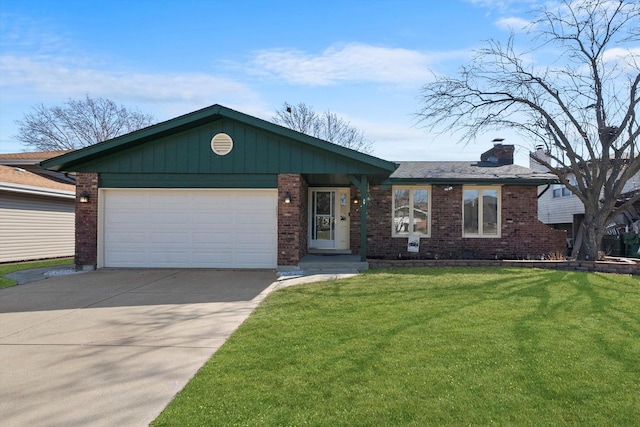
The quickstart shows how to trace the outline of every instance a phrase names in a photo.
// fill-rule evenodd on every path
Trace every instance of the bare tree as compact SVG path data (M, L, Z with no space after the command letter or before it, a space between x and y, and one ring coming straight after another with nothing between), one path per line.
M464 140L469 141L480 131L508 128L514 129L530 140L532 145L545 145L550 159L536 159L558 177L559 181L580 198L585 208L582 245L577 252L578 259L595 259L607 225L640 197L640 193L616 207L616 203L626 182L640 170L640 158L638 154L640 83L638 44L640 37L640 2L624 0L564 0L556 9L544 8L537 11L527 33L536 46L528 52L516 52L514 33L505 44L491 39L485 48L479 50L469 65L462 67L457 77L440 77L423 87L422 100L424 106L418 114L419 119L431 130L443 125L463 132ZM543 59L550 60L550 66L538 66Z
M155 120L152 115L130 110L122 106L118 106L114 101L103 98L92 98L87 95L85 99L79 100L69 100L62 106L47 107L42 104L33 107L31 112L26 114L22 120L15 121L19 127L19 132L14 138L32 148L43 151L77 149L110 139L151 125Z
M287 127L299 132L303 133L355 150L370 154L373 152L373 143L364 138L364 133L354 127L348 122L328 110L321 114L317 114L312 107L303 103L293 106L285 102L282 109L276 111L276 115L272 119L274 123Z

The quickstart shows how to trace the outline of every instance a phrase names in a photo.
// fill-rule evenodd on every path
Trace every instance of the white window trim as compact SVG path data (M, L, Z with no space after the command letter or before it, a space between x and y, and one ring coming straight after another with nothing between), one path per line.
M392 201L391 218L392 238L408 238L409 235L415 235L426 238L431 237L431 206L432 206L431 202L432 190L431 186L401 185L392 186ZM413 190L426 190L428 199L427 201L428 205L428 210L427 215L428 219L427 226L427 234L416 232L398 233L395 229L395 190L410 190L409 194L411 207L410 212L410 222L413 215Z
M465 238L501 238L501 192L502 186L480 186L464 185L462 191L462 236ZM478 212L478 233L466 233L464 227L464 190L478 190L480 199L479 202L479 207L483 207L482 194L482 190L497 190L498 194L497 199L497 234L488 234L486 235L482 233L483 215L483 209L480 208Z

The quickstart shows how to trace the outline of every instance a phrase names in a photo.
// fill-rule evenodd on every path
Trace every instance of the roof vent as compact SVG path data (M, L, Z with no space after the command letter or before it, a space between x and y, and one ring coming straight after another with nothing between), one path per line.
M211 143L211 148L214 153L218 155L223 156L227 154L232 151L233 145L233 141L231 137L225 133L218 133L212 138Z

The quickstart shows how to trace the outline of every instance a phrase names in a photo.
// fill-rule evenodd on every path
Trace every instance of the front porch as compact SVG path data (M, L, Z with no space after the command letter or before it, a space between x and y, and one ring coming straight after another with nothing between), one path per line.
M366 261L366 236L367 200L369 177L363 174L358 177L345 174L308 175L298 174L278 174L278 271L311 270L315 271L338 270L360 271L369 267ZM375 175L376 183L385 177Z
M369 265L367 261L360 261L360 255L332 254L306 254L298 263L298 270L306 272L338 272L342 273L351 272L358 272L369 269Z

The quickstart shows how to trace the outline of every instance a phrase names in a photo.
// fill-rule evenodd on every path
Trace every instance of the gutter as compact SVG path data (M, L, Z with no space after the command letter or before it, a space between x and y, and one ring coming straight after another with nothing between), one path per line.
M50 189L42 187L38 187L26 185L15 184L4 182L0 182L0 191L7 191L16 193L37 195L42 196L61 198L68 199L75 199L75 192L55 189Z

